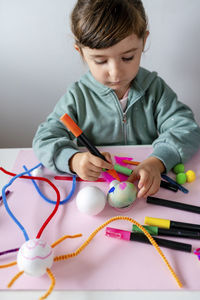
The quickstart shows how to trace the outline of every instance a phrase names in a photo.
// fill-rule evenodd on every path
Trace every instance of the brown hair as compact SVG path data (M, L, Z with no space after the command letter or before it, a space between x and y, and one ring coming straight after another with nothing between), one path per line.
M138 0L78 0L71 14L71 29L75 39L75 42L79 48L85 46L94 49L108 48L118 43L132 33L136 34L138 38L144 38L147 28L147 19L142 1Z

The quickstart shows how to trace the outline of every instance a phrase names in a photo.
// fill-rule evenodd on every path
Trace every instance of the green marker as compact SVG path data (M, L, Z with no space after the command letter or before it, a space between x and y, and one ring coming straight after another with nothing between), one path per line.
M126 167L122 166L118 164L114 164L114 169L118 172L126 175L129 176L132 174L133 170Z
M147 232L153 236L161 235L162 236L173 236L182 238L199 239L200 239L200 232L188 230L177 229L171 228L173 229L167 229L161 228L154 226L143 225L143 226L147 231ZM132 228L132 232L137 233L143 233L143 231L135 225L133 225Z

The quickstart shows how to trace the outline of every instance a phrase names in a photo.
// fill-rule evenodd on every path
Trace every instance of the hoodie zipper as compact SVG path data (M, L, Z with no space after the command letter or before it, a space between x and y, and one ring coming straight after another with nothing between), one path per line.
M125 145L127 145L127 117L125 112L123 112L123 133L124 137Z

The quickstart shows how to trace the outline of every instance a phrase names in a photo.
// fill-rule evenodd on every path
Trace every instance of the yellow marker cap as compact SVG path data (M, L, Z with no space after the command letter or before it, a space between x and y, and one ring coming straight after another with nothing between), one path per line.
M147 217L145 217L145 224L153 226L156 226L160 228L170 229L170 220L157 218Z

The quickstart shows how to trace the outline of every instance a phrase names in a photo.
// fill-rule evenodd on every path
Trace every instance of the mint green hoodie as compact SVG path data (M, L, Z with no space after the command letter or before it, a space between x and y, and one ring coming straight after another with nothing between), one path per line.
M153 72L140 68L136 77L132 82L128 96L127 110L123 113L118 99L115 93L111 88L107 87L96 81L90 72L86 73L79 81L74 83L56 105L53 111L48 117L46 121L40 125L33 140L33 148L37 157L44 166L57 172L65 172L70 173L68 162L72 155L79 151L76 141L73 136L64 126L59 119L65 113L69 114L92 143L97 146L120 145L130 145L153 144L153 150L151 155L159 158L164 164L168 172L176 163L185 162L190 159L200 146L200 128L196 123L192 112L187 106L177 100L177 96L164 81Z

